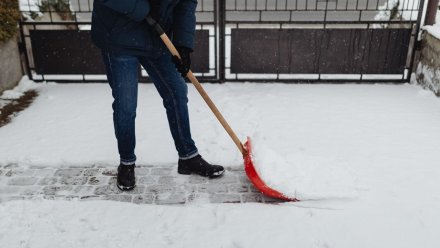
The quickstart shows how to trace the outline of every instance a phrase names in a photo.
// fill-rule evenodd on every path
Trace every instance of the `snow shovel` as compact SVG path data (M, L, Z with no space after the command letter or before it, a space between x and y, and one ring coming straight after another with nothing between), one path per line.
M245 170L248 177L255 187L261 192L265 195L287 201L297 201L299 200L287 197L281 193L273 189L266 185L259 175L254 166L252 158L252 150L251 141L248 136L247 140L244 145L241 142L223 116L215 105L191 70L190 69L186 76L191 82L195 87L201 96L207 104L213 113L229 135L239 150L242 154L244 159ZM172 55L181 58L177 50L169 38L160 25L150 15L145 19L147 19L148 24L154 28Z

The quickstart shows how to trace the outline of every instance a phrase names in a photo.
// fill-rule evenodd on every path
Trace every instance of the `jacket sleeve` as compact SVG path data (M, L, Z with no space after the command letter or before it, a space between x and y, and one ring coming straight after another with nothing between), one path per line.
M150 5L148 0L96 0L94 1L98 1L103 5L117 12L125 15L131 19L139 22L143 20L147 15L150 11Z
M181 0L174 10L173 36L173 41L176 46L181 46L189 48L193 50L194 48L195 27L196 23L196 18L195 14L197 6L197 0Z

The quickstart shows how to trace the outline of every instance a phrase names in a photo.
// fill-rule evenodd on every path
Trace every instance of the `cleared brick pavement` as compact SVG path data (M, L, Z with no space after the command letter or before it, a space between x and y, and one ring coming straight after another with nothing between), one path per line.
M137 180L137 187L131 192L120 191L116 186L116 168L91 166L87 167L55 168L32 167L24 169L16 165L0 166L0 202L23 199L58 199L67 200L71 199L88 200L106 200L128 202L139 204L185 204L193 202L216 203L277 202L277 200L265 197L250 184L242 168L228 168L224 176L216 179L209 179L194 175L187 176L177 174L175 166L137 166L136 170Z

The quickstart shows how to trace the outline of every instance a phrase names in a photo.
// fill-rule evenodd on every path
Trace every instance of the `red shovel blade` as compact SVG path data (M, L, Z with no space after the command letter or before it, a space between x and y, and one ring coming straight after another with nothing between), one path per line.
M254 166L254 164L252 158L252 147L250 138L248 137L247 141L245 142L244 146L247 151L247 153L245 157L244 155L244 160L245 170L248 177L255 187L261 192L265 195L275 198L287 201L298 201L298 199L292 198L290 198L279 192L267 186L258 174Z

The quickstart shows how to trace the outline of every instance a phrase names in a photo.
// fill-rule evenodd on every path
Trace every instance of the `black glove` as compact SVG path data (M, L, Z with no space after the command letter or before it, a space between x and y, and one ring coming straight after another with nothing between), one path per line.
M191 57L192 49L185 47L176 47L176 48L179 53L181 57L181 59L174 55L172 59L177 69L181 74L184 79L186 77L188 72L189 72L191 64Z
M151 16L155 21L159 23L160 21L160 0L149 0L150 4L150 9L149 16Z

